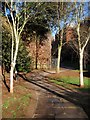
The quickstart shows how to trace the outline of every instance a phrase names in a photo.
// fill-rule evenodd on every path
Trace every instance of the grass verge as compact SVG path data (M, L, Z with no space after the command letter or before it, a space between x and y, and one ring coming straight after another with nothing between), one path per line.
M3 98L3 102L2 109L3 110L2 115L3 118L16 118L23 117L21 118L25 117L25 113L27 110L28 105L30 104L31 96L30 89L29 91L26 87L25 89L25 86L18 85L14 87L15 91L14 89L14 93L12 96L9 92L8 94L8 98L7 95Z
M73 87L69 85L77 86L79 87L75 88L83 92L90 92L90 78L86 78L85 76L84 81L85 88L84 86L84 88L80 88L79 85L79 77L63 76L65 77L61 76L63 77L53 79L52 77L50 80L51 81L55 83L55 84L60 85L64 87L70 87L68 88Z

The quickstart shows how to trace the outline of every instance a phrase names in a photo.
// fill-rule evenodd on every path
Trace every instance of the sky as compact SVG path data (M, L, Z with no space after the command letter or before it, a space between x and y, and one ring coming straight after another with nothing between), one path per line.
M85 5L84 5L84 11L83 11L83 14L84 14L84 19L85 17L90 17L90 2L88 3L88 2L85 2ZM72 20L73 16L71 12L67 21L67 24L71 24L73 25L76 24L75 20ZM56 30L52 32L52 36L55 36L56 33L58 31ZM64 23L63 21L60 23L61 29L63 26ZM81 18L83 20L83 17ZM80 0L78 0L79 2ZM87 1L88 1L88 0ZM89 0L90 1L90 0Z
M85 2L85 6L84 7L85 11L83 13L85 17L90 16L90 14L89 16L90 12L89 8L90 2L88 3L89 2ZM72 20L74 21L70 20L72 19L72 15L73 16L71 12L67 21L67 24L70 24L70 22L71 21L73 22L71 22L71 25L73 23L74 25L75 20ZM55 36L56 32L58 31L54 29L53 31L52 29L52 36ZM61 29L63 27L64 23L63 21L61 22L60 23ZM10 14L9 13L9 9L7 9L6 15ZM83 0L86 1L90 1L90 0ZM78 0L79 3L81 0ZM73 2L74 0L71 1Z

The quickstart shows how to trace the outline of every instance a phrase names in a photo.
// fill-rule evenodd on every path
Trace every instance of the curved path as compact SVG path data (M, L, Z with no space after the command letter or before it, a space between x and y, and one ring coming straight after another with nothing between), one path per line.
M47 75L51 73L41 71L37 71L33 73L29 76L31 77L28 77L27 81L32 82L30 83L35 85L33 86L36 86L35 90L38 96L37 98L37 102L35 110L33 116L32 114L32 118L51 118L55 119L60 118L88 118L88 117L84 110L83 109L82 103L83 104L80 100L79 102L79 98L81 97L84 97L84 95L72 89L67 89L61 86L56 85L48 80Z

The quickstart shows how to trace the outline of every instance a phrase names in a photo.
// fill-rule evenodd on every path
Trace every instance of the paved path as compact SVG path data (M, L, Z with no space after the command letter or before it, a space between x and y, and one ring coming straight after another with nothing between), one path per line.
M37 72L33 74L32 74L30 78L29 79L31 82L32 83L36 86L38 86L35 89L38 95L36 109L33 115L33 118L52 118L56 120L58 118L88 118L87 114L84 111L82 107L82 102L81 104L78 98L80 97L84 97L80 92L80 94L75 91L71 89L65 89L64 87L56 85L53 83L51 83L49 82L47 77L46 76L50 73L42 72Z

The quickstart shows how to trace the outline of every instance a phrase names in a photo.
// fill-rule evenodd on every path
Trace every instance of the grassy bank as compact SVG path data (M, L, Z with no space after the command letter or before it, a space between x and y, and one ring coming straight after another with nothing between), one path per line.
M30 89L29 91L26 87L25 89L25 86L21 85L18 85L14 87L15 91L14 89L14 94L6 93L8 94L8 98L7 95L3 96L3 100L2 111L3 109L2 113L2 117L5 118L17 118L22 117L22 119L25 115L27 110L28 105L30 104L31 96Z
M83 88L79 88L79 77L74 77L66 76L62 76L59 78L53 78L55 79L52 78L49 80L55 83L56 84L61 85L65 87L73 87L69 85L78 86L77 89L84 92L90 92L90 78L84 78L84 83L85 87Z

